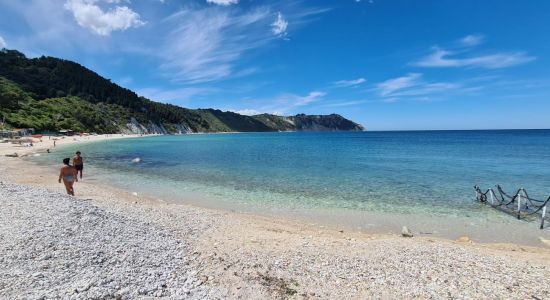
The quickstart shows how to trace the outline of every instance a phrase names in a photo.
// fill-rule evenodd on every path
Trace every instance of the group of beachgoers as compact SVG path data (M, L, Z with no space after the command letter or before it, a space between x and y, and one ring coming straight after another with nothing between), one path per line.
M77 151L72 159L72 165L70 164L71 158L63 158L63 166L61 167L58 181L60 184L63 180L65 187L68 194L74 196L74 183L78 181L78 175L82 180L83 172L83 158L80 151Z

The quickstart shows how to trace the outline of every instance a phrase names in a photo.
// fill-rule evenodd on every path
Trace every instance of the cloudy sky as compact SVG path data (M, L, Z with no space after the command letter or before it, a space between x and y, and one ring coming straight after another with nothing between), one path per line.
M374 0L292 1L222 0L0 0L0 47L19 50L31 57L45 55L74 60L119 84L153 100L194 108L210 107L250 114L265 112L287 115L299 113L320 114L339 113L374 130L522 128L550 128L550 1L541 0L521 1Z

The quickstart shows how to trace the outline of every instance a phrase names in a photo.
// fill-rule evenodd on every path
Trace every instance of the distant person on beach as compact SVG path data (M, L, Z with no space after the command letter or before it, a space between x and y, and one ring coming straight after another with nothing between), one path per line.
M74 183L78 181L77 174L77 172L75 168L69 164L70 162L70 158L67 158L63 159L63 165L60 170L60 173L58 181L60 183L61 183L62 179L68 194L74 196L74 189L73 187Z
M80 151L77 151L75 156L73 158L73 164L77 172L77 176L79 172L80 174L80 179L82 179L83 173L83 159Z

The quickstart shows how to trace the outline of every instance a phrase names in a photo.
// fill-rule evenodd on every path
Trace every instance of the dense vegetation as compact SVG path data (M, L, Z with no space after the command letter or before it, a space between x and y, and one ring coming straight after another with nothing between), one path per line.
M25 127L35 128L41 131L54 131L62 129L71 129L77 131L89 131L102 133L117 132L121 129L116 124L125 124L127 119L131 118L132 114L128 109L118 105L101 103L94 104L73 96L64 97L48 98L39 101L34 99L27 93L14 83L0 76L0 112L6 123L12 127Z
M234 113L211 109L194 110L152 101L116 84L92 71L74 62L51 57L42 57L30 59L18 51L3 49L0 53L0 117L5 119L5 126L18 127L31 127L41 131L53 131L63 129L104 133L122 132L132 130L128 123L138 123L149 131L156 131L160 128L167 132L189 131L198 132L263 131L312 130L322 128L311 125L326 116L313 116L306 122L299 121L309 116L301 115L293 117L284 117L271 115L245 116ZM339 121L345 123L345 130L359 130L360 126L337 115L332 115L333 122L325 123L330 125L329 130L341 130ZM294 126L302 123L307 126Z

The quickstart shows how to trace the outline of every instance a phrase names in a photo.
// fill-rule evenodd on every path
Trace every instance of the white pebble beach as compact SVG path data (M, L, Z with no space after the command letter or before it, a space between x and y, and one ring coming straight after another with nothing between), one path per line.
M148 299L155 298L178 299L282 299L339 299L362 298L406 299L417 298L550 299L550 250L547 246L535 247L516 244L490 244L463 238L459 241L437 238L356 232L292 221L166 202L134 195L130 192L83 181L76 184L76 197L65 196L63 186L57 183L57 175L20 157L4 157L7 153L29 154L53 147L48 140L30 149L4 145L0 147L0 299ZM67 138L63 143L79 142ZM101 136L90 139L105 139Z

